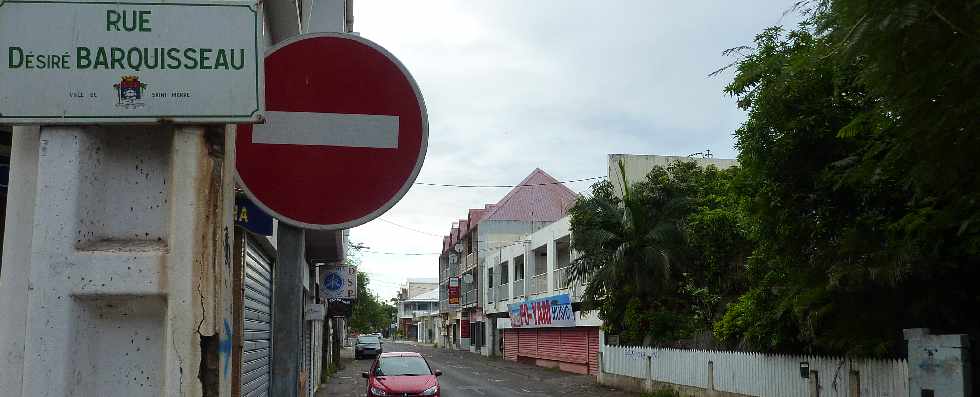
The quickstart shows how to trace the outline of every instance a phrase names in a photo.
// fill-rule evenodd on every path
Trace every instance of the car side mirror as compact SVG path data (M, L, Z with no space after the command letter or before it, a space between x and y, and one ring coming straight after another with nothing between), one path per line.
M435 370L434 373L435 377L436 375L437 377L442 375L443 374L441 370Z
M362 372L361 375L364 378L370 378L370 376L369 372Z

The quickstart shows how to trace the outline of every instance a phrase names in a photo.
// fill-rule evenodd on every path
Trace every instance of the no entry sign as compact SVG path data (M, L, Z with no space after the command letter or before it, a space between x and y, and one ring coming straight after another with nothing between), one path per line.
M371 41L352 35L327 33L295 37L269 50L265 59L266 123L258 125L239 125L236 145L238 177L246 192L256 203L281 220L299 227L314 229L343 229L366 223L388 210L408 191L421 169L427 146L427 117L423 99L416 83L402 64L386 50Z

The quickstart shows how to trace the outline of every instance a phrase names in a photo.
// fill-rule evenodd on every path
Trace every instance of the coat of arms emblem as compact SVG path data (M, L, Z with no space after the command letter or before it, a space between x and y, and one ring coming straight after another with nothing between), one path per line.
M144 106L143 97L143 92L147 86L139 80L139 76L122 76L120 83L114 85L117 95L117 106L129 109L136 109Z

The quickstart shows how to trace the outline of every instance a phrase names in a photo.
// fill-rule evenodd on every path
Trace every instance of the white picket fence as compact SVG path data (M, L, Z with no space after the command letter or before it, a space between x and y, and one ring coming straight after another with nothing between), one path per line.
M808 362L810 371L815 371L820 387L820 396L853 397L850 384L853 380L859 385L860 397L908 397L908 365L906 360L861 360L833 357L774 355L756 353L615 346L606 345L602 352L602 372L644 379L647 378L647 357L651 380L708 389L710 375L713 366L713 389L761 397L810 397L807 379L802 378L800 372L800 362Z

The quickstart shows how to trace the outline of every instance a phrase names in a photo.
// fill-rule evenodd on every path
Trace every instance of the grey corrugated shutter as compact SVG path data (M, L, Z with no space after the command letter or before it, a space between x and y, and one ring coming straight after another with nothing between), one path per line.
M270 261L254 246L247 243L244 274L243 343L241 385L241 395L246 397L269 396L269 387L271 375L272 337L272 298L273 294L272 271Z
M303 368L305 368L308 375L306 384L307 388L306 393L308 397L313 397L313 381L314 379L312 367L312 352L313 348L312 339L312 326L313 322L306 319L304 319L303 334ZM313 301L310 293L304 293L304 304L308 307Z

